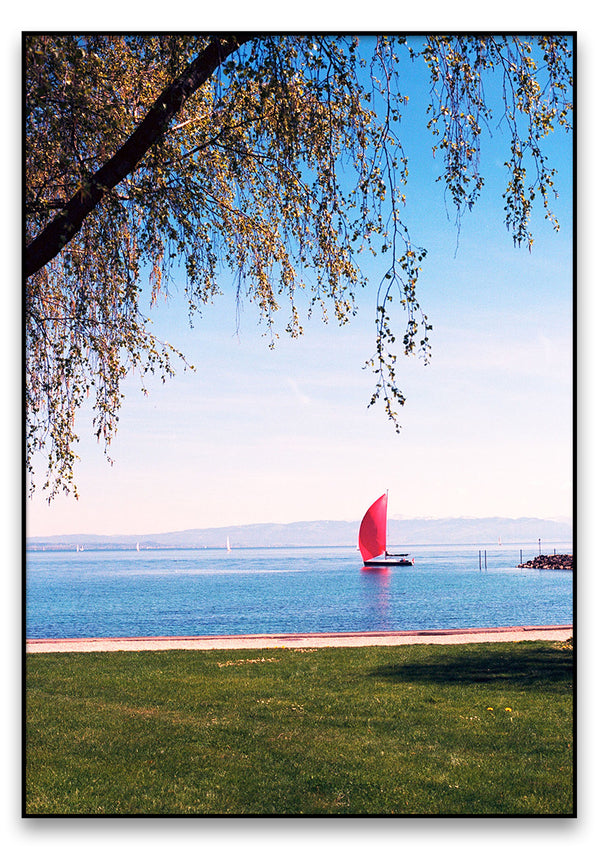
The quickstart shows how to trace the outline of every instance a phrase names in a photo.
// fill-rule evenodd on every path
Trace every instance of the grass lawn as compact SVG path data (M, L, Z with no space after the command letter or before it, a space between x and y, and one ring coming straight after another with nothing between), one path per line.
M36 654L27 656L25 814L384 815L573 815L572 649L565 643L527 642L481 645L377 647L358 648Z

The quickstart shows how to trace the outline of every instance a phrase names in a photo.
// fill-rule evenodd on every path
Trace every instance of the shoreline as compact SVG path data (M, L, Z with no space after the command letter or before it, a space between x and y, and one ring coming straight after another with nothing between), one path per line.
M360 632L194 636L121 637L111 638L34 638L26 640L26 653L133 651L189 650L239 649L314 648L366 646L389 646L419 644L446 644L531 641L538 640L565 641L573 636L573 625L556 626L525 626L377 632Z

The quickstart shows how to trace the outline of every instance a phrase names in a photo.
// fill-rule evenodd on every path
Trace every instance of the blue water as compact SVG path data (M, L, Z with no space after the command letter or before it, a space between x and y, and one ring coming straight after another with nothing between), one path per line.
M27 552L26 612L27 638L237 634L367 631L572 624L573 572L517 569L520 546L499 546L487 551L487 570L479 567L479 547L413 546L414 568L363 569L358 553L351 548L217 551L207 550L60 552ZM522 552L524 561L537 555L537 547ZM556 551L571 551L570 547L562 545Z

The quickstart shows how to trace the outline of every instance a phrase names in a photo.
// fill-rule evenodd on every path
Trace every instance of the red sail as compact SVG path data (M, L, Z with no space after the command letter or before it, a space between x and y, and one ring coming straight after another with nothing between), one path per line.
M373 503L366 513L361 523L359 534L359 547L364 563L385 553L386 549L387 500L387 494L385 494Z

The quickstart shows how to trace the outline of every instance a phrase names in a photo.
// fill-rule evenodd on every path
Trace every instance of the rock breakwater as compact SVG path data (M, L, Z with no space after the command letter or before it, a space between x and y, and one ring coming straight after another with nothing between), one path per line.
M517 565L517 568L552 569L573 570L573 556L570 554L557 554L553 555L541 555L536 557L532 560Z

